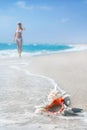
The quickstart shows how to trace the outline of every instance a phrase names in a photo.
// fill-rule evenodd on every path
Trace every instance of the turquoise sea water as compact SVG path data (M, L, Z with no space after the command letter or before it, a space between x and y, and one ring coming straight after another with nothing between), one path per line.
M64 52L79 51L84 50L86 49L87 51L87 47L83 45L84 46L75 46L75 44L73 45L74 44L70 45L72 44L67 44L51 43L28 43L30 44L26 43L28 44L23 44L22 49L22 55L30 56L33 55L33 56L40 55L44 55L56 53ZM9 57L13 57L18 56L17 49L17 47L15 43L4 43L0 42L0 58L5 57L3 58Z
M30 43L28 44L23 44L22 48L22 52L24 52L21 54L26 55L41 55L55 53L62 51L66 51L71 49L73 47L69 45L60 44L56 43L55 45L55 43L51 44L45 43L44 44L40 43ZM15 57L17 54L17 47L15 43L0 43L0 57Z
M23 47L23 51L26 52L34 52L47 51L58 51L72 48L68 45L54 44L45 44L47 43L43 44L35 43L31 43L29 44L24 44ZM0 50L15 50L16 48L16 44L8 43L0 43Z

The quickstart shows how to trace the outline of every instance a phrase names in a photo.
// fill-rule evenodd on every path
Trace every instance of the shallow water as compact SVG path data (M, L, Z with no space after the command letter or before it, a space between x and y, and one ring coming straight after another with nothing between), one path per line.
M43 100L45 100L51 88L54 88L55 83L50 79L46 77L29 73L29 71L25 70L24 67L27 64L20 62L19 63L19 64L15 62L15 64L12 62L6 62L8 63L3 62L6 64L2 64L1 62L0 69L0 130L3 128L15 126L28 126L31 124L44 124L50 126L50 124L55 126L55 128L67 129L72 130L86 130L87 128L87 113L85 112L80 115L81 116L75 117L66 117L59 115L50 115L45 113L43 114L35 114L35 106L41 104Z

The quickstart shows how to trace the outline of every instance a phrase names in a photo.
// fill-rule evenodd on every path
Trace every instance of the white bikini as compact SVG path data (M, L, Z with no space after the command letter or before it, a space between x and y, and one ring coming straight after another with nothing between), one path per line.
M21 34L22 32L22 30L16 30L16 33L20 32Z
M15 39L17 40L15 41L22 42L22 37L20 37ZM22 30L16 30L16 33L22 33Z

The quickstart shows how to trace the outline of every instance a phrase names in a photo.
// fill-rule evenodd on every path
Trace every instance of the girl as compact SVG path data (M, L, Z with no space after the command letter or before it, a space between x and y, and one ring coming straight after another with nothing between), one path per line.
M17 25L17 26L14 38L16 42L19 56L21 57L22 49L22 41L23 43L22 35L22 31L25 29L22 27L22 23L20 21Z

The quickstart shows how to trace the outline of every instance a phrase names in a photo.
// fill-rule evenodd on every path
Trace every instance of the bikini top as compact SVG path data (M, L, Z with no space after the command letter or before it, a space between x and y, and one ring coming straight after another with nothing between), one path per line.
M16 33L19 33L17 32L22 33L22 30L16 30Z

